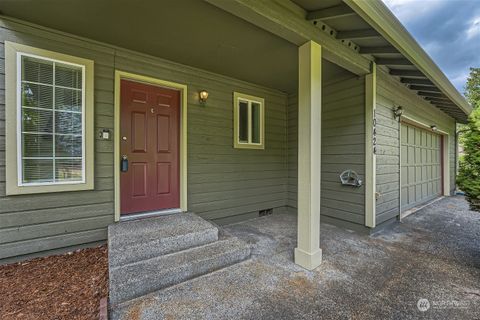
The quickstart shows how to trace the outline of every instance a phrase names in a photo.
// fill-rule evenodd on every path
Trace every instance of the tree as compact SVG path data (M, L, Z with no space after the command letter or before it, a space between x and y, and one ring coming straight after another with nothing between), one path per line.
M465 96L474 109L469 117L468 124L462 130L462 141L464 149L464 156L460 158L459 169L459 173L457 179L457 183L461 190L465 192L466 199L468 200L472 209L480 212L480 68L470 68L470 75L467 81Z
M480 68L470 68L470 74L467 80L465 87L465 91L464 93L467 100L471 105L474 110L480 107ZM465 138L463 133L469 128L463 124L457 124L457 132L459 133L458 138L459 144L464 147L465 142L464 140Z
M470 68L470 74L466 84L465 91L465 96L474 109L477 109L480 105L480 68Z

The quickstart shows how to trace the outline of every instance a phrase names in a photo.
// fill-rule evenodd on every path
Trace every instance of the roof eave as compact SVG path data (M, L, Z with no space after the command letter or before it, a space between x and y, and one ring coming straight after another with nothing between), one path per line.
M472 108L469 104L430 57L415 40L400 22L386 6L381 0L342 0L348 5L398 50L406 57L421 71L453 102L467 115L471 114Z

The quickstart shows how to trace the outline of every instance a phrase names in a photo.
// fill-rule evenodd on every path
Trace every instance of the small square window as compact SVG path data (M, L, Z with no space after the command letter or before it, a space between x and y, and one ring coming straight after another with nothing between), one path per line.
M234 92L234 147L237 148L260 149L264 149L264 99L240 93Z

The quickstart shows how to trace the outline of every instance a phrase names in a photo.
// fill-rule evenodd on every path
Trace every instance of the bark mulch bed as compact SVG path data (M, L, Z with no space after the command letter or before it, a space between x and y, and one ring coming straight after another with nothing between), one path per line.
M0 320L10 319L99 319L100 299L107 296L108 289L107 285L108 279L108 258L106 245L95 248L84 249L62 255L45 257L8 265L0 266Z

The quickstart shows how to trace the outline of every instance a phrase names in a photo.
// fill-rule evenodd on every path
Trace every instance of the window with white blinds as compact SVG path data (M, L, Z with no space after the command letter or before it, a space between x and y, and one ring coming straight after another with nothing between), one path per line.
M18 87L19 93L20 109L18 113L19 119L17 126L19 133L18 163L19 167L19 185L40 184L55 184L85 182L85 157L84 88L85 70L84 66L20 53L18 57L19 67Z

